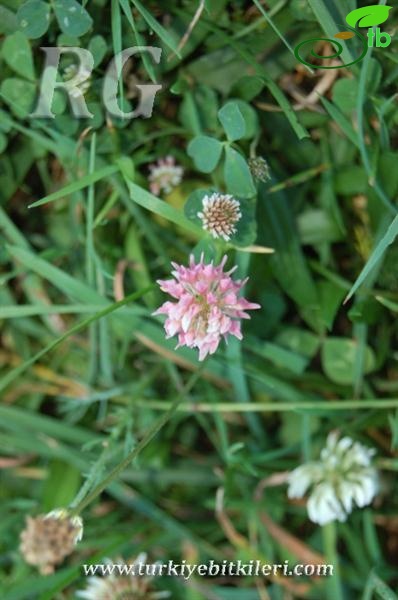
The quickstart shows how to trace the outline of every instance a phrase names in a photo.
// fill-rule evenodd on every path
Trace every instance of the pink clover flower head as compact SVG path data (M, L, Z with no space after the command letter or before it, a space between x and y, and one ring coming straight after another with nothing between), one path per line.
M149 175L150 189L151 193L158 196L163 192L167 194L171 192L173 188L177 186L181 183L184 172L183 168L176 164L174 157L170 155L160 159L155 163L149 165L150 174Z
M231 274L236 270L236 266L229 271L224 272L224 267L228 256L224 256L220 264L216 266L204 263L203 253L198 264L192 254L188 267L172 263L174 269L172 273L174 279L156 281L161 289L178 301L176 302L166 301L153 315L163 314L167 316L165 323L166 339L178 335L178 343L176 348L183 346L199 349L199 360L203 361L208 354L213 354L217 349L222 338L227 341L228 335L232 335L241 340L241 319L251 318L246 311L261 308L259 304L253 303L238 295L248 279L236 280L232 279Z

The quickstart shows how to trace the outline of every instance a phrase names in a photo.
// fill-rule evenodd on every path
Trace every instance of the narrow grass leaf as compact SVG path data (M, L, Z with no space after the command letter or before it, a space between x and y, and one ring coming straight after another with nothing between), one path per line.
M119 167L116 165L108 165L92 173L87 175L57 191L29 205L28 208L34 208L58 200L83 189L91 185L100 180L115 174L119 171Z
M167 46L172 50L174 54L181 58L181 56L177 46L175 43L173 38L170 34L151 14L142 4L139 0L132 0L133 3L142 16L149 26L162 40L165 44Z

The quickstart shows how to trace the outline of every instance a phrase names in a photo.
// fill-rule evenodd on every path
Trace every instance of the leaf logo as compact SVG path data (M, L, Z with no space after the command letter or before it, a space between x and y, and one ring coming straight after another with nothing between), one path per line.
M347 15L346 20L349 25L355 28L356 26L363 27L370 27L379 25L385 22L388 18L391 6L384 6L376 5L374 6L369 6L353 10Z

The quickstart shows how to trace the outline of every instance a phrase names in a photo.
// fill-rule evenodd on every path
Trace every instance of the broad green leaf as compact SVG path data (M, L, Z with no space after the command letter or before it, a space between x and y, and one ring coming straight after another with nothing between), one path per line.
M341 306L345 294L345 290L334 283L330 281L323 281L318 285L319 292L321 317L326 327L330 330L332 329L333 323L338 310Z
M291 327L287 327L280 332L275 341L283 346L312 359L318 351L320 343L319 338L308 330Z
M42 0L30 0L21 5L17 13L17 17L20 30L29 38L34 39L41 37L47 32L50 22L50 5Z
M5 132L3 133L8 133L12 128L9 118L6 112L5 111L0 109L0 131Z
M243 139L249 139L253 138L258 134L259 130L259 120L258 115L254 108L246 101L238 99L234 101L237 105L242 115L245 122L245 128L246 130Z
M334 188L336 193L346 196L352 196L356 194L365 194L368 188L368 180L366 172L363 166L357 165L349 165L347 166L343 166L336 170L334 174Z
M298 309L305 320L317 331L321 331L323 326L319 312L319 303L318 292L304 256L299 241L291 208L291 204L282 192L268 194L266 185L260 183L258 199L258 224L259 234L257 243L274 248L276 252L269 259L273 274L287 295L295 301Z
M333 101L344 114L350 115L354 109L356 110L359 87L358 81L355 79L342 78L335 83L333 87Z
M262 90L264 89L265 83L259 76L255 75L249 76L245 75L235 83L231 91L238 96L244 101L249 102L259 95Z
M241 198L239 199L242 217L236 224L236 233L231 238L230 242L235 246L244 248L245 247L250 246L255 243L257 236L256 205L256 198Z
M94 68L96 68L102 61L106 53L108 48L107 43L104 37L100 35L96 35L90 39L88 47L89 52L90 51L93 56L94 60Z
M249 198L255 196L256 192L252 176L246 161L239 152L230 147L226 147L226 157L224 169L224 175L228 193L241 198Z
M354 381L354 370L358 348L358 344L353 339L334 337L329 337L324 341L321 352L322 367L325 373L330 380L338 384L345 385L351 385ZM374 370L375 366L375 356L373 350L368 346L365 347L364 369L364 373L368 373Z
M36 94L36 88L33 83L17 78L8 78L3 81L0 87L0 92L4 100L16 116L20 118L25 118L32 110Z
M232 142L238 140L244 137L246 132L246 124L241 112L236 102L232 101L224 105L218 112L218 116L221 123L228 138Z
M42 508L43 512L48 512L59 507L68 506L71 502L78 491L81 477L79 471L76 467L61 460L56 459L50 462L48 475L44 485L42 496Z
M350 26L355 28L356 26L363 27L370 27L379 25L385 22L388 18L391 6L383 6L378 5L374 6L368 6L356 9L352 11L347 15L346 20Z
M5 134L1 132L0 133L0 153L1 153L6 149L7 145L7 138Z
M220 159L223 147L223 144L219 141L208 136L197 136L192 140L188 146L188 155L191 156L194 161L196 168L202 172L207 173L214 171Z
M335 221L327 211L320 209L309 209L302 212L297 219L297 224L302 244L318 245L327 242L334 242L342 239L341 231Z
M192 192L189 196L184 206L184 210L185 216L199 227L203 225L198 215L198 211L199 213L203 208L203 197L208 196L218 191L214 188L210 188L208 189L197 189Z
M304 372L309 362L308 358L304 356L299 352L297 353L271 342L259 344L256 339L253 339L253 345L251 345L252 350L257 354L265 358L274 364L277 368L285 369L294 373L300 375Z
M18 21L16 15L10 10L4 6L0 6L0 33L8 35L15 32L18 28Z
M73 36L79 37L85 34L92 27L92 20L89 14L77 0L55 0L54 5L54 10L60 29L66 34Z
M192 89L185 89L184 86L186 84L185 80L180 80L180 88L182 88L183 100L180 106L179 115L179 119L185 128L196 135L200 135L204 131L209 130L217 130L219 123L217 116L218 108L218 99L215 90L205 85L197 85Z
M2 49L2 56L10 68L18 74L30 80L34 80L35 76L32 54L31 48L29 42L26 37L22 32L17 31L13 34L6 37Z

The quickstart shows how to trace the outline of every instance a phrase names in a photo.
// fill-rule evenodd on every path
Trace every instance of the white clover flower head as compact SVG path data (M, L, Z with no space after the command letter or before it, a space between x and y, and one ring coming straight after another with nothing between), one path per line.
M364 446L348 437L338 438L338 432L331 432L327 438L326 447L321 451L320 460L310 462L297 468L290 473L288 481L288 498L301 498L310 490L307 505L307 509L310 520L321 525L337 520L343 522L356 506L361 508L370 504L379 491L378 472L371 463L376 450Z
M151 583L153 576L147 574L143 575L136 574L138 569L141 565L146 566L147 557L145 553L141 553L132 563L126 564L123 560L119 558L115 561L105 558L104 565L109 574L103 577L93 576L88 578L87 587L83 590L77 591L76 596L86 600L114 600L118 599L129 600L159 600L170 596L169 592L162 591L158 592L154 591L151 587ZM151 565L152 569L157 563Z
M171 192L173 188L177 187L181 182L183 177L184 171L181 166L176 164L174 157L169 155L164 158L159 159L157 163L149 164L150 176L149 174L150 189L153 194L158 196L162 192L167 194Z
M216 192L210 195L205 195L202 200L202 210L196 214L202 221L203 229L207 230L214 238L222 237L225 241L229 241L231 236L236 232L235 224L241 219L242 215L240 208L240 203L232 195L222 194Z
M70 95L74 98L80 97L79 89L83 95L87 92L91 85L90 77L91 71L87 70L84 66L78 71L77 65L71 64L63 69L63 76L66 80L66 85L71 88L69 91ZM76 77L78 73L78 79L71 84L71 80Z
M51 511L44 516L44 519L57 519L55 520L63 519L67 519L73 527L75 531L74 542L76 545L82 539L83 535L83 521L81 517L77 515L71 515L67 509L63 508L58 508Z

